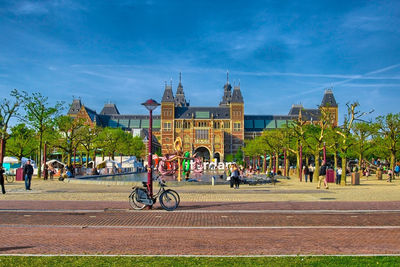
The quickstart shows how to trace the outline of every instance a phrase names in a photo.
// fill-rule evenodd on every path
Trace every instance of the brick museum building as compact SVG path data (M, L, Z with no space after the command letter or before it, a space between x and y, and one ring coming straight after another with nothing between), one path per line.
M334 125L337 125L338 117L338 106L331 89L325 90L321 103L317 109L308 109L300 105L292 105L287 115L245 115L244 110L245 102L241 92L240 85L232 87L228 79L223 87L223 96L219 105L204 107L191 106L185 96L183 85L180 78L175 94L171 85L165 85L164 91L161 101L161 115L153 115L153 145L155 149L160 148L163 154L174 152L173 144L177 137L181 138L185 152L189 150L192 154L197 153L206 160L211 160L215 158L219 161L223 161L226 154L234 154L244 143L244 139L251 139L260 135L265 130L284 128L290 121L301 119L312 123L318 122L321 116L321 109L325 109L329 113ZM121 114L114 103L106 103L100 113L85 106L80 99L74 99L68 112L68 116L83 118L91 125L114 128L118 127L135 135L141 135L146 143L148 139L149 115L141 115Z

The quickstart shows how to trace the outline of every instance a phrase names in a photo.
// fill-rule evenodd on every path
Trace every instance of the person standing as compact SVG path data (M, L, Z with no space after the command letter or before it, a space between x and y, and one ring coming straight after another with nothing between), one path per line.
M304 170L303 173L304 171L305 182L307 182L309 174L310 174L309 169L307 166L304 166ZM311 183L311 178L310 181Z
M5 189L4 180L4 175L5 171L2 167L1 165L0 167L0 182L2 190L3 195L4 194L6 193Z
M238 168L236 164L233 167L232 177L234 182L235 189L239 189L240 179L239 169Z
M342 171L341 167L338 167L337 171L336 180L336 184L340 185L341 181Z
M324 181L324 183L325 189L329 189L326 178L326 172L327 168L325 160L324 162L323 160L319 171L319 177L317 189L319 189L321 185L321 182Z
M312 183L313 179L314 172L314 168L311 163L310 165L309 163L309 168L308 166L309 172L310 183Z
M23 173L23 175L25 179L25 186L26 190L31 190L31 181L33 173L33 168L29 159L24 166Z

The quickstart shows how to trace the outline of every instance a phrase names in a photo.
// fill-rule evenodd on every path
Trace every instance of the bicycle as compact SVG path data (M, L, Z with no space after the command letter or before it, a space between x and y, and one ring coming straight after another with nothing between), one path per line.
M8 174L4 174L5 178L5 180L9 183L13 183L15 181L15 177L12 175Z
M168 211L173 211L179 206L180 202L180 198L179 194L175 191L171 189L165 189L166 185L164 181L158 176L157 180L160 186L159 191L150 198L147 187L147 182L142 182L144 187L132 187L133 190L129 196L129 202L131 207L136 210L142 210L147 206L151 206L156 203L157 198L159 198L159 201L162 208Z

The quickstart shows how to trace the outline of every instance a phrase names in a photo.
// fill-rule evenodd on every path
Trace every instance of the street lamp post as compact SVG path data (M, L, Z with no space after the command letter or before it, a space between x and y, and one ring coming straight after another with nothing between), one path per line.
M154 196L153 195L152 173L152 111L156 109L160 104L156 101L152 99L150 99L143 103L142 103L149 111L149 121L148 142L148 162L147 175L148 173L147 180L147 186L150 197Z

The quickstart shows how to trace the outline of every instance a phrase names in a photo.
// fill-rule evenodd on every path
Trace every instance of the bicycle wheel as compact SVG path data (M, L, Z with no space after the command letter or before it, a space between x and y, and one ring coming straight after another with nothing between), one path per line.
M14 181L14 176L8 175L5 176L7 182L9 183L13 183Z
M129 203L132 208L136 210L140 210L144 209L146 205L142 203L137 200L136 191L136 189L134 189L130 195L129 198Z
M166 191L161 194L159 199L160 203L160 204L164 209L168 211L172 211L176 209L178 205L177 199L175 195L169 191Z
M177 208L179 206L180 202L180 197L178 193L174 190L170 189L165 190L168 191L175 195L175 196L177 200Z

